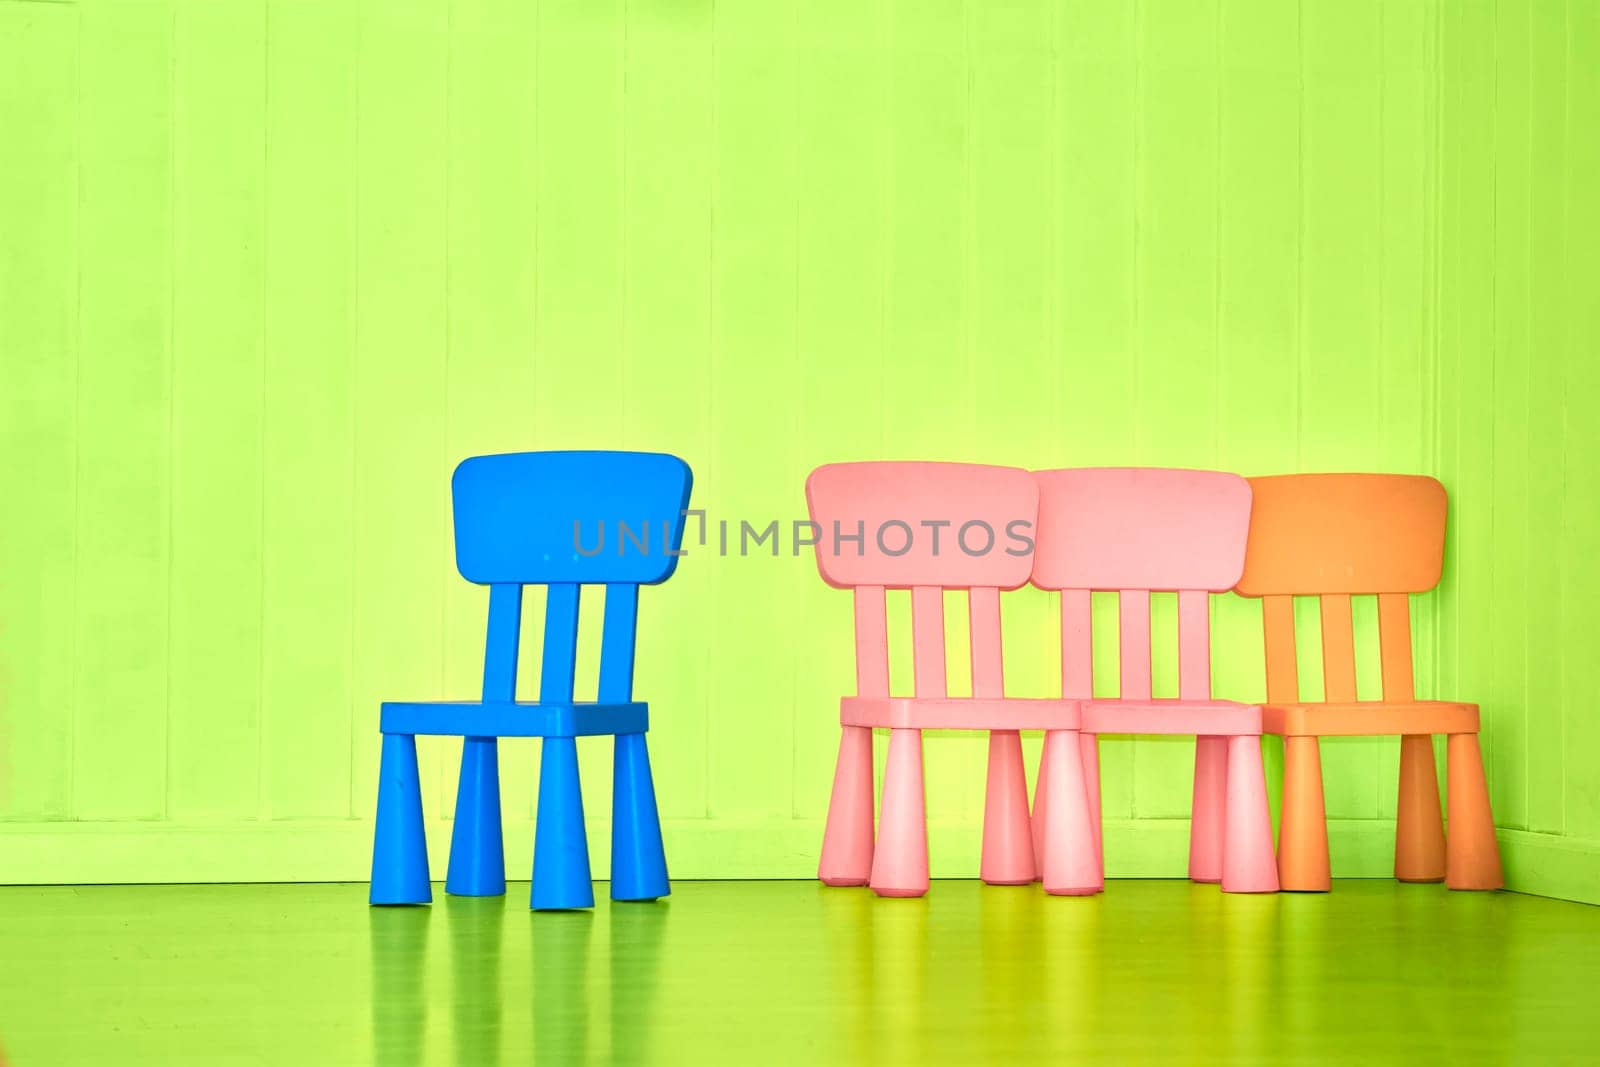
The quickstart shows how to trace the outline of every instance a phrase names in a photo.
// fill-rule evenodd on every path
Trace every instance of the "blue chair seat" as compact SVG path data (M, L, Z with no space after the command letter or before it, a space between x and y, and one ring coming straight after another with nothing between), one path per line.
M470 737L570 737L645 733L649 727L646 702L611 703L589 702L557 703L527 702L503 703L465 702L384 702L381 706L380 731L386 734L435 735Z

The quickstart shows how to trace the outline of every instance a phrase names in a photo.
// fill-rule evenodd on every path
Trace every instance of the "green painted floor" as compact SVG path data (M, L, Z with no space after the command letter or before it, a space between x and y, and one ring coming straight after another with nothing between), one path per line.
M0 1040L14 1067L74 1064L213 1064L832 1063L916 1064L1072 1056L1075 1060L1217 1062L1600 1062L1600 909L1512 894L1464 894L1382 881L1340 881L1329 895L1232 896L1182 882L1116 881L1096 899L1050 899L1037 890L939 881L923 901L880 901L864 890L827 889L811 882L682 883L659 905L600 905L591 913L528 913L525 882L500 899L442 898L432 908L368 909L363 885L0 888Z

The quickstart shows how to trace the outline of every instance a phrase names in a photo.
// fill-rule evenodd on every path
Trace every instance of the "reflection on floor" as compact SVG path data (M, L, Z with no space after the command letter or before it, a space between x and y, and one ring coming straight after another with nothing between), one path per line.
M1127 1062L1165 1057L1185 1062L1572 1061L1600 1055L1600 909L1510 894L1465 894L1383 881L1339 881L1329 895L1232 896L1182 882L1112 881L1103 897L1050 899L1036 889L937 881L925 900L892 901L806 882L679 883L672 898L653 905L600 903L592 913L529 913L525 883L503 898L446 898L429 908L368 909L363 885L0 888L0 1041L16 1067L86 1063L488 1064L557 1063L933 1063L1066 1056Z

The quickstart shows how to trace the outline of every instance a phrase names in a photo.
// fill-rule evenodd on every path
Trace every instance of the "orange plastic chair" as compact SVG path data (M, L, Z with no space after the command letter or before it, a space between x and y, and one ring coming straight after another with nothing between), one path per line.
M1080 757L1078 701L1062 699L1021 699L1004 695L1000 595L1028 582L1038 493L1029 472L1014 468L935 462L863 462L825 465L814 470L805 484L820 574L829 585L854 590L857 693L840 700L841 742L819 866L819 879L834 886L869 884L881 896L920 897L929 886L921 732L925 729L988 730L991 736L980 877L992 884L1027 884L1041 877L1047 893L1078 896L1101 891L1103 880L1092 836ZM893 696L889 689L885 590L911 590L915 695ZM945 589L966 589L970 608L972 697L948 696L943 605ZM1047 802L1049 828L1036 854L1018 730L1046 730L1043 763L1053 782ZM873 728L889 728L890 738L877 840L873 833Z
M1411 882L1445 882L1454 890L1500 889L1503 879L1478 738L1479 713L1477 704L1415 699L1408 595L1433 589L1441 575L1447 504L1444 486L1430 477L1358 474L1309 474L1250 478L1254 500L1244 573L1235 591L1263 601L1268 703L1263 706L1263 730L1284 737L1285 762L1278 853L1281 886L1286 890L1326 891L1331 885L1318 737L1401 735L1395 866L1396 879ZM1292 597L1320 596L1325 701L1299 700ZM1377 594L1384 699L1357 701L1351 596ZM1448 735L1448 840L1442 823L1431 735Z

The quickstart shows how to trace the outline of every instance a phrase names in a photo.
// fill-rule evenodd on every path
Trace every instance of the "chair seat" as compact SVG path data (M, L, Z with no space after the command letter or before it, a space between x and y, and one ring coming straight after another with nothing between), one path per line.
M1436 701L1388 702L1382 700L1343 703L1312 703L1262 706L1263 730L1268 733L1289 736L1374 736L1478 733L1479 713L1477 704Z
M647 704L641 702L619 703L576 702L572 703L386 702L381 705L380 730L386 734L413 734L473 737L567 737L645 733L648 728Z
M1150 699L1143 700L1099 699L1085 702L1082 729L1087 733L1213 736L1259 735L1263 730L1260 706L1223 700Z
M841 701L840 724L848 726L891 728L987 730L1077 730L1080 725L1080 701L1063 699L995 698L884 698L844 697Z

